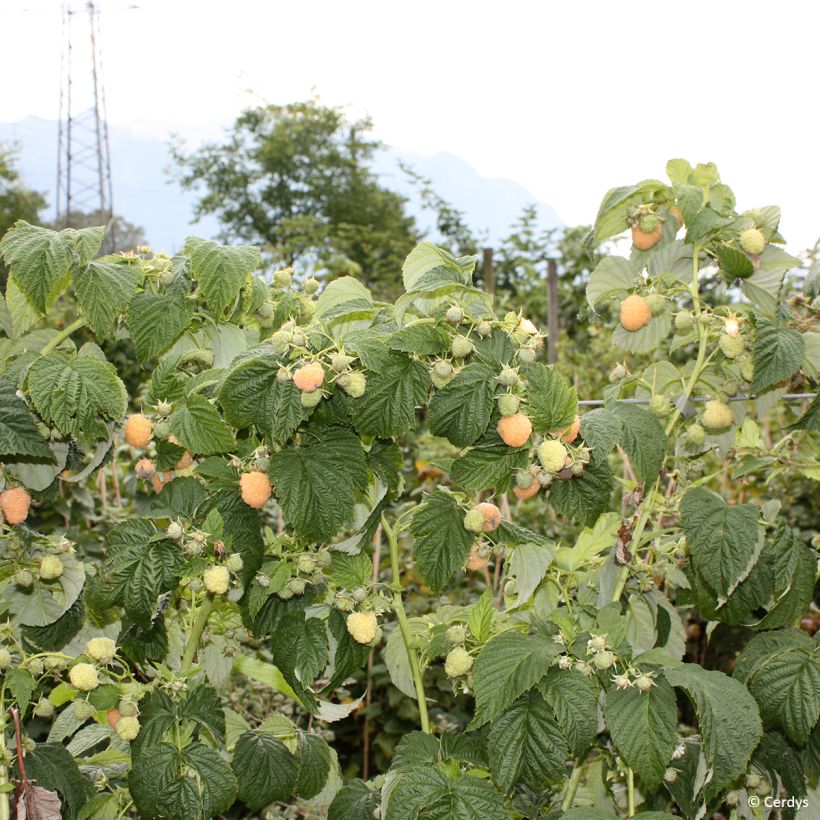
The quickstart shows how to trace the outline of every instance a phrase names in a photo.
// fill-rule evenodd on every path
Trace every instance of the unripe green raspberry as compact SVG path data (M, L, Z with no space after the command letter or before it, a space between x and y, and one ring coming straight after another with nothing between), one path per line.
M545 470L551 473L558 473L563 469L567 455L567 450L563 443L555 439L549 439L542 442L538 449L538 458Z
M63 574L64 566L60 558L54 555L46 555L41 560L39 570L40 578L44 580L52 580L58 578Z
M181 540L184 536L184 529L180 522L176 521L172 521L166 529L166 536L172 540Z
M649 403L649 411L659 417L664 417L669 414L672 408L668 400L665 396L658 394L652 396Z
M453 305L445 312L445 317L447 321L453 324L458 324L464 320L464 310L458 305Z
M300 302L299 313L299 321L303 324L309 324L315 315L317 308L316 302L309 299L304 299Z
M607 669L614 665L616 661L615 655L611 652L607 650L603 650L593 655L592 662L596 669L602 671Z
M519 382L519 378L518 374L514 369L507 365L505 365L496 378L500 384L506 387L515 387Z
M535 479L533 473L529 470L521 470L516 475L516 486L524 490L529 489L532 485Z
M274 350L279 353L283 353L287 352L292 339L293 334L289 331L283 330L279 330L272 334L270 338L270 343Z
M516 396L506 392L498 397L498 405L500 414L505 417L514 415L518 412L520 404L520 399Z
M157 414L162 417L166 417L170 415L173 410L173 403L166 401L160 401L156 407Z
M310 296L316 293L320 287L320 283L315 277L311 276L303 282L303 289L304 293Z
M651 675L641 674L635 678L635 685L641 692L645 693L650 691L654 685Z
M639 226L640 230L645 233L650 233L658 227L659 223L658 217L654 214L646 214L639 219Z
M134 716L122 716L116 724L116 734L122 739L128 741L132 741L138 736L140 729L140 725L138 719Z
M12 664L12 657L8 650L0 646L0 670L4 670L10 668Z
M292 332L291 339L292 344L297 347L305 347L307 344L307 337L302 331L298 329L294 329Z
M737 791L733 790L726 794L725 799L726 804L731 808L737 806L740 801L740 795Z
M316 562L312 555L306 554L301 554L297 559L296 565L298 572L305 574L310 574L316 569Z
M273 318L275 311L275 306L273 302L269 301L265 301L258 307L256 312L258 317L263 320L269 320Z
M295 593L290 587L286 585L285 587L278 591L277 595L280 599L285 600L289 600L293 598Z
M534 362L536 357L536 352L534 348L530 347L520 347L516 354L518 360L525 364L529 364Z
M746 780L746 784L747 788L754 789L758 788L762 781L761 777L756 773L752 772L747 776Z
M301 392L300 401L302 407L309 409L316 406L321 402L323 395L319 389L312 392Z
M241 554L237 553L233 553L226 558L226 566L228 570L235 573L241 571L243 567L243 560Z
M766 240L762 232L756 228L750 228L741 232L739 239L740 247L747 253L753 255L758 255L762 254L766 246Z
M368 596L368 592L366 588L362 586L360 586L353 589L350 594L354 601L358 603L362 603Z
M708 431L715 431L722 430L730 426L734 423L734 418L731 410L728 405L721 401L713 399L706 402L702 418L702 426Z
M665 770L663 777L664 782L672 784L676 782L678 775L678 771L674 768L670 767Z
M274 272L272 279L273 286L280 289L286 289L290 287L292 282L292 269L287 268L285 269L281 269Z
M475 330L477 334L483 338L490 336L492 332L492 327L490 323L486 320L482 320L476 325Z
M664 312L666 304L666 299L661 294L655 293L650 293L646 298L647 303L653 316L658 316Z
M135 716L138 710L136 705L133 701L126 699L121 699L118 704L118 710L123 717Z
M444 379L451 377L453 373L453 367L451 363L445 360L437 360L433 365L433 371L434 375Z
M537 472L536 476L536 480L539 482L540 486L545 488L551 485L554 479L553 474L547 471L542 469Z
M33 677L38 678L43 675L45 668L44 662L38 658L33 658L28 661L26 665L30 673Z
M705 430L700 424L694 423L687 428L685 435L685 440L688 445L695 447L697 447L703 444L705 440Z
M352 398L359 398L365 394L367 383L365 375L359 371L355 371L346 373L339 377L338 382L342 389Z
M331 356L330 363L331 369L338 373L340 373L348 369L354 357L341 353L336 353Z
M349 612L355 607L355 603L352 598L339 594L338 593L334 600L334 607L342 612Z
M66 660L58 656L55 655L46 657L45 662L45 667L47 671L54 672L61 672L65 669L67 664Z
M609 381L613 384L619 381L625 377L628 373L627 368L622 364L617 364L612 370L609 375Z
M451 351L453 356L457 358L464 358L470 355L474 350L474 345L469 339L463 336L457 336L453 338L451 345Z
M473 508L466 513L463 520L464 528L469 531L477 533L482 531L485 520L482 511L476 508Z
M719 337L719 345L721 350L726 357L733 360L743 353L745 346L744 338L740 335L733 337L724 333Z
M450 678L457 678L467 674L473 666L473 659L463 646L457 646L450 650L445 659L445 673Z
M284 367L280 367L277 373L276 378L277 382L281 385L287 384L288 382L292 381L292 377L289 371Z
M153 431L155 438L164 439L168 437L171 433L171 427L169 421L165 419L160 419L154 426Z
M77 720L84 721L91 717L94 713L95 709L88 701L82 700L74 701L73 708L73 713Z
M301 578L291 578L288 582L286 586L294 595L302 595L306 589L307 581Z
M28 569L23 569L16 572L13 577L14 582L19 588L27 589L31 587L33 583L33 575Z
M752 382L754 378L754 363L752 359L749 359L741 364L741 368L740 370L742 378L747 382Z
M677 313L674 320L675 329L681 332L688 331L693 326L694 318L690 311L684 309Z
M465 642L467 633L466 629L463 625L457 624L459 625L454 625L448 628L445 634L446 639L452 644L462 645Z
M47 719L51 718L55 714L55 709L52 703L46 698L41 698L36 705L34 709L34 715Z
M588 648L593 652L599 652L603 651L607 648L606 635L592 635L588 642Z
M574 463L570 465L570 471L573 476L578 477L584 473L585 469L585 464L579 461Z

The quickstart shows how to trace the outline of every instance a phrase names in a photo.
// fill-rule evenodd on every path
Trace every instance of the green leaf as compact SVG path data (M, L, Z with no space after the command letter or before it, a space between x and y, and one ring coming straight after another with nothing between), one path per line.
M454 461L450 470L450 476L456 484L469 490L477 491L493 488L499 493L511 490L516 472L529 464L529 446L511 448L503 442L495 431L488 431L480 440L461 457Z
M509 574L515 581L516 607L528 601L541 582L554 558L555 552L555 545L550 543L539 542L527 542L515 545L509 565Z
M182 476L175 479L164 486L156 499L151 506L152 514L164 517L184 517L192 520L200 504L205 500L206 492L201 482L193 476Z
M493 371L485 365L472 363L468 365L442 389L435 392L428 403L428 418L432 434L446 437L456 446L465 447L474 443L486 431L493 411L495 384Z
M466 285L470 284L472 272L475 268L476 256L455 257L444 249L429 242L422 242L413 249L404 262L402 269L403 282L406 292L428 289L434 284L453 281Z
M355 555L349 555L341 552L331 551L332 568L329 574L334 583L341 589L351 589L369 583L373 571L371 559L366 553L362 552Z
M335 797L328 810L328 820L372 820L375 810L380 802L380 792L371 790L365 782L357 778L345 784Z
M473 535L463 527L464 514L454 496L443 488L438 488L415 509L411 523L411 531L414 538L413 556L426 583L436 590L441 589L457 569L465 564L473 541Z
M359 644L348 632L344 615L336 609L332 609L328 623L331 633L335 639L336 645L333 674L324 691L331 692L355 671L361 669L366 662L371 650L367 645Z
M238 798L244 802L251 811L258 811L273 803L287 800L295 789L297 774L297 760L282 742L270 735L263 733L246 732L238 738L235 746L232 766L238 782Z
M756 318L756 333L753 351L754 369L754 378L751 390L757 394L778 383L790 378L798 369L803 361L804 351L804 340L799 332L790 328L779 328L761 317Z
M807 766L802 750L794 747L781 733L772 731L766 733L754 754L754 761L760 763L768 769L771 776L775 774L779 777L787 794L796 797L805 797L807 792L807 779L812 777L811 771Z
M368 372L366 392L363 396L353 401L353 423L359 435L386 437L394 437L407 432L414 423L416 405L424 403L430 384L430 378L425 365L404 355L391 352L384 360L378 372Z
M801 615L807 611L814 596L816 572L816 552L798 540L789 529L790 538L783 540L784 552L775 561L775 604L757 625L757 629L774 629L793 624Z
M217 409L204 397L198 394L188 394L185 406L178 408L170 418L172 432L192 454L208 455L232 450L235 445L232 433L222 420Z
M46 422L54 425L62 434L76 436L87 434L100 439L108 434L99 417L117 420L123 416L127 407L127 397L125 388L113 365L92 355L70 355L54 352L34 360L28 374L28 385L32 401L37 411Z
M636 274L628 260L618 256L606 256L598 264L590 275L586 290L586 295L589 306L593 309L617 298L624 298L635 288Z
M352 519L356 494L367 486L367 465L359 438L345 429L328 427L313 429L303 433L301 443L272 455L270 472L285 519L302 537L317 540L329 538Z
M42 314L51 306L61 290L66 286L73 258L70 247L63 234L44 228L33 226L19 219L0 241L0 253L15 280L31 304Z
M597 462L605 461L612 450L620 440L621 430L621 421L611 410L604 408L599 408L581 416L580 436L592 450L592 459Z
M208 731L213 741L218 745L223 745L225 732L225 718L220 693L213 687L203 682L189 690L186 698L178 708L177 713L180 718L194 721Z
M255 350L234 365L219 389L218 397L227 421L237 428L244 428L254 424L264 433L270 435L279 443L285 442L295 431L302 420L304 413L301 405L300 392L290 380L281 385L277 379L278 371L285 361L273 351Z
M367 287L358 280L348 275L334 280L326 286L316 302L316 316L325 321L329 321L370 311L373 307L372 297Z
M578 412L578 400L576 392L562 376L552 367L548 367L540 363L523 365L521 369L527 384L527 396L528 414L536 432L543 433L563 431L572 425Z
M29 779L36 781L40 787L59 792L63 802L62 813L63 820L73 820L81 808L93 796L93 787L89 780L82 775L75 760L62 744L50 743L37 743L36 748L26 753L25 762L26 774Z
M180 297L164 296L142 293L132 299L128 310L127 323L139 362L145 362L155 358L164 352L179 338L190 322L194 306Z
M664 772L675 749L677 738L677 709L674 691L667 681L660 677L646 694L634 686L624 689L612 686L606 696L604 712L607 727L615 744L625 761L637 774L643 784L651 791L662 782Z
M725 245L717 247L717 254L721 269L728 282L736 278L745 279L749 278L754 273L755 269L754 265L747 255L740 250L730 245Z
M560 652L560 647L542 637L515 632L506 632L491 638L482 648L476 660L473 672L476 706L474 716L469 728L477 728L497 717L545 674L553 658Z
M520 780L536 793L544 790L550 780L562 778L569 753L565 739L548 704L537 690L532 690L523 696L500 716L492 721L488 736L490 766L495 782L503 792L509 792Z
M182 251L190 257L192 278L196 281L209 308L220 317L234 303L247 279L261 264L261 254L258 248L246 245L238 246L226 246L194 237L187 237Z
M667 441L663 426L656 416L633 404L616 403L611 410L621 422L620 442L630 459L638 479L650 486L658 476L666 453Z
M389 338L389 345L391 350L408 353L414 353L420 355L436 355L441 353L449 347L449 338L445 332L434 324L422 321L417 323L407 325L394 333Z
M73 605L80 595L85 581L85 572L83 564L72 554L61 554L64 569L62 575L53 581L36 580L30 589L24 590L9 582L2 593L2 601L20 625L42 627L54 623Z
M590 679L577 670L563 670L551 668L539 685L543 696L549 704L566 739L571 755L580 756L589 748L598 732L598 695L597 688Z
M793 629L782 632L772 632L756 635L743 651L736 662L733 677L745 684L758 703L764 722L782 727L790 738L799 745L805 745L820 713L820 655L807 635L799 630Z
M85 608L83 597L79 595L74 602L56 621L44 626L36 627L31 626L22 627L23 643L25 650L32 654L39 652L55 652L60 650L72 640L83 626L85 617Z
M5 458L9 456L25 456L52 461L53 455L48 442L40 432L25 402L17 395L15 387L4 379L0 379L0 457Z
M751 503L729 507L715 494L700 487L687 492L681 503L681 515L691 557L696 569L709 580L711 586L721 596L727 595L746 574L757 543L758 533L758 508Z
M588 464L582 475L565 480L556 481L551 485L549 499L551 503L558 512L582 524L593 524L601 514L609 508L613 477L605 460Z
M332 763L330 750L326 741L317 735L304 733L299 734L298 759L298 774L296 780L295 791L298 796L304 799L310 799L317 795L324 787L329 775Z
M612 337L613 343L620 349L633 354L650 354L660 347L670 332L672 325L670 313L665 312L657 316L653 316L645 326L636 331L628 331L619 322L614 331Z
M11 668L6 671L5 676L5 685L10 691L19 708L21 721L25 718L26 712L31 700L31 696L36 688L36 684L31 674L28 670L20 668Z
M703 752L714 774L708 788L713 793L718 793L719 789L746 771L749 760L762 735L762 727L757 705L747 689L739 682L718 671L708 671L697 665L686 663L677 668L668 668L664 670L665 677L672 686L683 688L688 694L697 714L699 726L703 739Z
M141 282L142 277L141 270L138 265L118 262L96 261L74 272L73 283L80 305L97 337L101 338L109 333L113 328L117 314L124 312Z

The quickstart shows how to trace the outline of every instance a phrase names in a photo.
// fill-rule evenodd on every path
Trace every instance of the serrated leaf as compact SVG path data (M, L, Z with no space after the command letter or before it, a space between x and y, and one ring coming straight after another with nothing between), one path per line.
M357 778L344 785L336 795L328 810L328 820L372 820L374 813L380 802L380 792L371 790L365 782Z
M54 352L34 360L28 374L28 385L31 398L36 410L46 422L52 424L65 435L77 436L87 434L96 438L102 438L107 433L99 417L117 420L126 412L127 398L125 388L113 365L92 355L70 355Z
M80 305L97 337L101 338L110 332L113 327L117 315L125 310L141 282L142 276L140 268L136 265L104 261L92 261L86 266L75 271L72 280Z
M53 461L53 455L48 442L39 431L25 402L17 396L15 387L4 379L0 379L0 457L5 458L9 456L25 456Z
M820 655L807 635L798 629L756 635L745 648L736 662L733 677L745 684L758 703L763 721L782 727L790 738L799 745L805 745L820 713Z
M774 605L767 614L757 625L758 629L774 629L792 624L807 611L814 596L816 572L816 552L799 541L791 535L793 555L791 559L784 557L794 568L784 587L778 577L778 563L775 559L775 575L776 579L775 592L778 596Z
M534 431L542 433L563 431L573 424L578 410L578 400L576 392L557 371L540 363L521 366L522 372L527 384L527 396L528 414L532 422Z
M567 757L569 753L565 739L547 703L536 689L523 696L500 716L492 721L488 736L490 766L495 782L503 792L508 792L519 780L536 792L542 791L552 779L559 779L563 776Z
M296 786L297 768L297 760L281 741L266 733L245 732L238 739L234 750L232 766L238 782L238 798L244 802L250 810L257 811L271 804L288 799Z
M190 393L184 406L177 409L170 418L172 432L193 455L208 455L232 450L235 444L232 433L222 420L217 409L203 396Z
M513 480L517 471L527 466L529 461L529 446L518 448L511 448L503 442L494 430L489 432L462 456L454 461L450 470L450 476L455 483L466 489L477 491L493 488L498 494L512 489Z
M727 506L719 496L702 488L688 490L680 504L683 525L692 561L700 573L708 578L713 589L721 596L727 595L746 572L757 543L758 531L758 511L754 504Z
M60 577L52 581L35 580L34 586L27 590L23 590L12 583L8 583L2 593L2 600L19 624L27 626L42 627L54 623L71 607L80 595L85 581L85 566L73 555L64 553L61 557L64 569Z
M439 487L435 492L425 498L424 502L416 508L411 523L411 531L414 538L413 556L426 583L436 590L442 589L458 567L465 565L474 536L463 527L464 514L453 495Z
M636 331L628 331L620 323L615 327L612 337L614 344L620 349L633 354L646 354L654 352L668 336L672 326L671 317L667 311L657 316L653 316L645 326Z
M580 434L585 443L592 449L592 457L594 461L599 462L606 459L611 451L620 440L621 430L621 421L610 409L599 408L581 416Z
M598 697L597 686L578 670L562 670L552 667L539 685L543 696L549 704L566 739L571 753L577 757L588 749L598 732Z
M62 813L63 820L73 820L84 804L91 798L93 791L92 783L81 774L74 759L61 743L38 743L36 747L27 753L25 758L26 776L41 786L59 793L63 802Z
M443 352L450 346L449 338L445 332L434 324L424 321L407 325L393 333L389 338L389 346L391 350L408 353L414 353L420 355L435 355Z
M366 286L356 279L350 276L343 276L332 281L323 290L316 303L316 315L326 321L343 318L348 314L356 314L369 311L373 306L372 296Z
M717 254L721 269L729 282L736 278L746 279L754 273L755 269L754 265L747 255L740 250L730 245L725 245L717 247Z
M73 639L82 627L85 619L85 607L82 596L78 596L74 602L56 621L41 627L25 626L21 628L24 648L32 654L39 652L53 652L61 650Z
M303 417L304 413L301 403L301 393L290 380L281 385L277 379L278 370L284 363L281 357L273 351L252 351L233 367L219 388L218 397L227 421L235 427L244 428L254 424L264 433L270 435L278 442L284 442L295 432Z
M609 508L613 477L608 465L605 460L591 462L587 465L582 475L565 480L554 481L550 488L549 501L558 512L582 524L588 525L593 524L602 513Z
M625 297L635 287L636 274L628 260L618 256L606 256L598 264L590 275L586 290L586 295L589 306L593 309L614 299Z
M455 257L444 249L429 242L422 242L415 247L407 257L402 268L403 283L407 292L428 289L438 283L454 281L466 285L470 283L476 260L476 256Z
M555 544L540 542L517 543L512 552L512 556L509 560L509 575L515 579L515 605L519 606L528 601L543 579L555 555Z
M699 727L703 738L703 753L714 772L708 788L713 794L746 770L750 758L762 735L762 727L757 705L747 689L737 681L716 670L709 671L695 664L683 664L679 667L664 669L664 675L672 686L683 688L688 694L697 714Z
M476 708L470 728L477 728L497 717L545 674L552 660L560 652L560 647L540 636L528 635L518 632L506 632L491 638L481 649L475 663L473 673Z
M294 527L300 536L316 540L327 539L352 519L356 494L367 486L367 465L359 439L346 429L328 427L303 432L301 443L274 454L271 459L270 474L287 523Z
M804 340L799 332L790 328L779 328L759 316L756 322L756 333L753 351L754 368L753 393L759 393L770 387L791 377L802 364L804 353Z
M190 265L192 277L196 281L209 308L219 316L234 303L247 279L261 264L261 254L258 248L249 245L235 246L227 246L195 237L188 237L185 241L183 251L192 260Z
M295 791L298 796L304 799L310 799L317 795L323 788L329 776L331 765L331 754L327 742L316 734L300 733L298 751L298 773L296 778Z
M406 646L404 642L400 628L394 628L388 636L383 653L384 660L393 685L408 697L415 699L416 695L415 684ZM408 624L412 638L428 639L429 634L429 628L424 622L417 618L409 618Z
M378 373L368 373L366 390L363 396L353 401L353 423L359 435L386 437L393 437L403 434L415 423L415 405L424 403L430 384L430 378L425 365L401 354L392 352L382 361Z
M132 299L128 309L127 326L132 338L137 356L140 362L145 362L157 357L168 349L179 337L189 324L193 311L193 306L181 298L142 293Z
M31 700L31 696L36 688L36 684L31 674L28 670L20 668L11 668L6 671L4 682L18 706L21 720L25 719L27 710Z
M225 731L225 718L220 693L213 687L203 682L189 690L187 696L177 709L177 713L180 718L194 721L209 732L211 740L219 746L223 746Z
M623 689L612 686L607 694L604 709L606 724L614 742L625 761L637 774L643 784L651 791L660 784L677 742L677 711L675 694L668 682L662 678L657 680L649 692L643 692L634 686Z
M333 609L328 620L329 629L336 641L333 674L324 691L331 692L355 671L361 669L367 660L371 650L369 646L357 643L347 630L345 618L340 611Z
M432 434L447 437L455 446L464 447L471 445L483 435L489 424L493 409L495 384L493 371L485 365L473 363L468 365L442 389L435 392L428 403L428 419Z
M621 423L620 442L631 461L637 477L647 485L651 485L657 477L661 469L666 451L667 441L663 426L656 416L633 404L616 403L611 409Z

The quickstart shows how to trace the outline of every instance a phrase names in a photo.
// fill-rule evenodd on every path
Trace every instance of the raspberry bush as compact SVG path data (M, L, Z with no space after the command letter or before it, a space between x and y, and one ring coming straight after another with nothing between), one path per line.
M782 251L775 206L741 212L714 168L672 160L667 183L652 179L607 193L593 230L599 243L624 234L634 243L628 256L606 255L591 274L586 291L591 313L623 354L598 409L582 412L570 382L542 361L543 334L520 312L495 315L490 298L471 283L476 261L424 243L403 264L404 293L395 304L380 303L353 277L298 285L289 269L264 278L258 250L189 238L177 257L141 252L97 259L103 229L53 231L19 222L0 242L10 277L0 312L0 455L2 459L2 753L0 818L55 809L74 818L260 816L359 818L698 818L772 792L801 796L818 784L820 649L800 623L812 601L818 566L809 528L795 528L767 486L774 481L817 481L818 400L791 419L779 398L818 377L817 271L791 291L785 275L800 262ZM345 777L347 749L327 743L361 707L368 658L382 659L397 701L419 724L391 750L389 770L369 780ZM686 626L693 614L739 641L737 659L723 671L690 654Z

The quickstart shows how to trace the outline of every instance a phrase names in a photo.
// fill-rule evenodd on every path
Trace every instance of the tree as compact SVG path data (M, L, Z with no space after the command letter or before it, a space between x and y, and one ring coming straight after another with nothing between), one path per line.
M381 186L368 164L379 143L366 135L372 126L368 118L350 122L341 109L324 106L314 100L281 106L263 106L245 110L228 131L224 142L207 144L188 154L179 143L172 147L172 154L179 167L178 178L183 188L202 192L195 209L196 217L215 213L223 226L222 241L239 240L262 244L274 261L308 270L312 268L323 269L329 278L354 272L383 295L396 295L402 261L419 238L414 218L406 214L404 197Z

